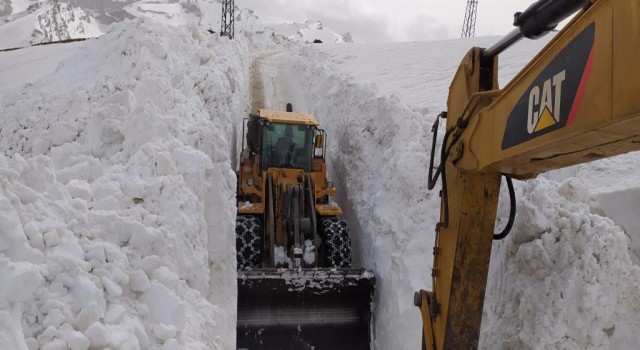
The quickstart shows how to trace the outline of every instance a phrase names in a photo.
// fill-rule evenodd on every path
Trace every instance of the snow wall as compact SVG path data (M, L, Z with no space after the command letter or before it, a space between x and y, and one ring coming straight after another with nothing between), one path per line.
M328 134L330 165L342 193L341 204L352 227L356 264L373 269L377 279L374 321L375 349L416 349L420 347L421 319L412 302L413 291L429 286L435 223L439 215L439 199L436 191L426 192L429 149L431 145L430 129L435 115L421 115L430 108L417 111L402 104L396 96L382 96L374 85L358 84L331 65L328 55L312 48L305 48L287 62L297 94L303 94L311 113L316 115ZM632 349L639 343L640 299L636 293L640 285L640 268L632 263L629 254L629 236L611 220L592 213L593 195L583 181L576 177L556 176L560 183L542 177L525 183L516 182L518 203L515 226L512 234L505 241L494 244L486 295L480 347L484 349ZM505 187L502 192L497 225L505 222L508 214L508 198ZM434 81L432 86L442 86L441 81ZM436 91L441 95L446 96L446 91Z
M247 103L249 52L246 40L228 41L194 26L168 27L141 20L118 23L105 36L88 42L58 66L53 74L0 97L0 265L0 349L85 349L90 348L139 349L235 349L236 292L234 139L236 118L245 114Z
M413 304L413 292L429 285L426 270L431 264L433 241L433 231L439 211L439 199L436 192L428 192L426 186L431 120L401 104L398 98L377 97L374 88L355 85L344 75L336 72L326 62L325 55L313 49L305 49L300 56L292 56L289 64L294 73L290 75L298 80L291 85L299 86L298 93L304 92L310 112L315 114L328 135L329 165L340 194L339 201L351 226L355 265L372 269L376 275L376 289L374 323L375 349L419 349L421 345L420 312Z

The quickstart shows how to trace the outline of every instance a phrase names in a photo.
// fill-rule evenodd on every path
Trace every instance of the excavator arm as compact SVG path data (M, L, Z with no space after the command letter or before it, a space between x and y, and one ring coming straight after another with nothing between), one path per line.
M506 176L512 194L511 178L528 179L547 171L633 151L640 150L640 2L636 0L540 0L514 18L517 29L490 49L473 48L465 56L456 73L450 88L447 113L441 115L446 121L446 129L440 152L440 166L430 170L429 188L433 187L438 178L442 181L440 221L437 225L432 274L432 291L417 291L413 301L422 313L425 349L475 349L478 345L491 246L493 238L503 238L504 234L494 235L494 229L501 179ZM536 38L551 30L561 21L576 12L580 11L527 66L502 89L498 89L498 54L522 37Z

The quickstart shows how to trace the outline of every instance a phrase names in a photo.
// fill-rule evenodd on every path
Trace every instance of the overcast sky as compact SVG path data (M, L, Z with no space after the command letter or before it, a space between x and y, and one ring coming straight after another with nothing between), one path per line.
M279 23L302 22L308 19L319 20L327 27L341 34L350 32L355 42L382 42L427 41L460 37L467 1L463 0L235 0L236 6L252 8L263 21ZM513 13L526 9L535 0L479 0L476 27L476 36L503 35L512 30Z

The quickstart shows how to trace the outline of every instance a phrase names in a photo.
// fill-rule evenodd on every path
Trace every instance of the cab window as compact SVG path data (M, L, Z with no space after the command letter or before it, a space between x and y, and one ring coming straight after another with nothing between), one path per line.
M304 125L268 123L263 126L262 149L262 169L264 170L270 167L297 168L303 169L306 171L311 171L313 146L313 138L314 132L312 127Z

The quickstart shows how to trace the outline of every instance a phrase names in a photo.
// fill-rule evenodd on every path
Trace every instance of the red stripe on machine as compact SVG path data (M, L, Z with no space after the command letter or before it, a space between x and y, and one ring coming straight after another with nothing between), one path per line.
M576 96L573 102L571 110L567 121L567 125L570 125L574 120L578 112L581 105L588 81L592 71L593 63L594 52L593 47L590 53L588 59L585 69L580 82Z

